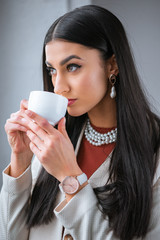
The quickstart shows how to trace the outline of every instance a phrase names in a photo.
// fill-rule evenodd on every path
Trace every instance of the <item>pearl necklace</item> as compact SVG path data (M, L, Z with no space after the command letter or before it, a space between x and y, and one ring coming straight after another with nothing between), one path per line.
M110 132L102 134L93 129L90 123L89 118L87 121L86 127L84 133L87 140L88 141L93 145L96 146L100 146L102 145L111 143L116 141L117 135L117 128L114 128L116 129L110 131Z

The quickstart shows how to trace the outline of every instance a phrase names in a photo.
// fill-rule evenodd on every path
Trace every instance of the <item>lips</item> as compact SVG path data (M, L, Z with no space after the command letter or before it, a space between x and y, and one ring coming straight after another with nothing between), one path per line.
M68 106L70 106L75 103L75 101L78 99L68 99Z

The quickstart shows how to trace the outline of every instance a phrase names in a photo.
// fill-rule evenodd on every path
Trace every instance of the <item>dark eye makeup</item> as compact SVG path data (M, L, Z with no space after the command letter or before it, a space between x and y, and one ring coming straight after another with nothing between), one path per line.
M53 72L56 71L54 68L50 67L47 66L46 68L50 76L51 76L55 73Z
M76 63L71 63L67 65L66 68L68 71L69 72L73 72L79 69L80 67L81 69L81 65L75 64ZM49 73L50 76L54 75L56 71L57 70L52 67L47 66L46 68Z
M67 65L67 69L69 72L73 72L82 67L81 66L81 65L76 64L72 63Z

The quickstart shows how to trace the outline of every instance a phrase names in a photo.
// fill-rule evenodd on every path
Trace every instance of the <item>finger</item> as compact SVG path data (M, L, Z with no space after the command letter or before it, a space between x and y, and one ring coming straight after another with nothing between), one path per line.
M16 112L11 114L10 117L11 118L12 118L18 114L19 114L20 111L18 111Z
M27 135L33 144L37 146L39 150L43 150L44 146L44 141L37 136L36 134L29 130L27 131Z
M41 151L40 150L34 143L30 142L30 146L29 144L31 150L35 156L39 159L41 158Z
M22 113L24 113L24 109L22 109L16 112L11 114L10 117L10 118L14 118L16 116L22 116Z
M29 118L25 113L24 115L24 119L20 120L22 121L26 121L26 123L25 123L28 129L30 130L35 134L41 139L43 139L43 141L46 141L48 138L48 133L40 126L34 121L32 120L34 119Z
M66 121L66 118L64 117L59 121L58 126L58 130L62 133L64 137L68 139L69 137L68 138L68 133L67 133L65 125Z
M53 133L54 129L52 125L50 124L49 123L46 119L37 114L36 113L29 110L26 110L25 113L29 120L30 119L33 123L33 119L37 124L38 125L43 129L43 130L49 134ZM23 116L25 117L24 113Z
M23 109L24 110L28 109L28 100L24 99L20 102L20 109Z
M9 123L5 125L5 130L7 134L11 134L9 133L17 131L27 132L28 129L25 127L19 124L11 123Z
M28 128L28 121L23 117L19 115L12 115L12 117L6 121L8 122L6 123L15 123L16 125L16 123L21 125L27 128Z

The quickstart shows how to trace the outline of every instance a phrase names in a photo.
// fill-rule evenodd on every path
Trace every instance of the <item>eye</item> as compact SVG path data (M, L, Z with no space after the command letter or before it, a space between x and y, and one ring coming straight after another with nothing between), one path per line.
M80 68L81 66L77 64L70 64L67 66L67 70L70 72L73 72Z
M56 74L56 69L49 67L47 67L47 69L49 73L50 76L52 76Z

